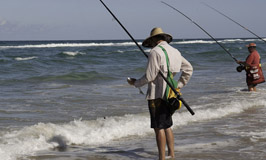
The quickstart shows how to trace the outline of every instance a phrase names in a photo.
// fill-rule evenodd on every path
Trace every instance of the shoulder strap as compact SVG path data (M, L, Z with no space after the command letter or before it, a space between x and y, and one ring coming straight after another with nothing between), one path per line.
M168 55L165 49L160 45L159 46L163 51L165 55L166 59L168 72L168 77L170 73L171 74L169 67L169 60Z
M177 87L177 83L175 80L174 82L173 75L170 71L169 66L169 60L167 52L163 47L159 45L159 46L163 51L165 55L166 59L168 72L167 77L168 81L176 88ZM165 91L165 98L168 102L169 92L171 89L168 84Z

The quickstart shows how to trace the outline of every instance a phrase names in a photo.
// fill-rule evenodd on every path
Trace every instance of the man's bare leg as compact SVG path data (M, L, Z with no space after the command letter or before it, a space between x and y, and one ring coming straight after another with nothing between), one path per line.
M156 128L153 130L155 130L157 145L159 153L159 160L165 160L165 152L166 138L165 131L164 129L160 129Z
M256 91L256 87L250 86L248 86L248 90L251 91Z
M174 136L171 128L167 128L166 130L165 128L166 139L168 150L168 156L172 157L172 158L176 157L174 155Z

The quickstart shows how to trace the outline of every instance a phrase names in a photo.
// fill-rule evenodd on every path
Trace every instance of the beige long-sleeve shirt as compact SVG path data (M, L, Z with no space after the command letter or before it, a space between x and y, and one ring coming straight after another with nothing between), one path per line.
M167 52L169 59L169 68L173 75L181 71L182 73L178 81L178 85L177 87L181 89L181 88L187 84L193 72L193 68L191 64L184 58L178 50L169 45L166 41L161 41L157 46L152 49L151 48L150 54L148 58L148 62L146 70L146 74L139 79L134 83L135 87L140 87L146 84L148 84L148 88L146 96L146 100L150 100L158 98L163 98L167 84L161 76L160 77L159 71L161 71L164 75L166 78L168 72L166 59L165 55L163 51L158 45L161 45Z

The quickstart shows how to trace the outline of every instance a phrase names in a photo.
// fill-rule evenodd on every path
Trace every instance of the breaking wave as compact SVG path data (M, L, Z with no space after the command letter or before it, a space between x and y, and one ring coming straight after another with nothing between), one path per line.
M0 49L12 49L35 48L48 48L67 47L88 47L107 46L135 46L135 43L130 41L126 42L114 42L98 43L94 42L90 43L69 43L71 42L65 43L56 43L38 44L33 44L21 45L11 46L13 45L7 46L0 46ZM200 40L175 40L171 43L176 44L194 44L209 43L211 44L216 42L212 40L202 40L198 39ZM253 41L260 41L257 39L224 39L222 40L217 40L221 43L244 42ZM143 42L138 42L139 45L143 44L141 43Z
M81 145L96 146L108 143L112 143L112 141L119 141L119 139L130 136L139 137L147 136L149 134L153 132L149 127L150 120L148 114L127 114L129 115L108 117L104 118L102 117L95 120L83 120L81 119L62 124L46 123L39 123L35 125L22 128L23 129L2 133L0 132L1 137L0 140L2 142L0 145L0 157L6 160L14 160L22 156L31 155L38 151L62 147L66 147L69 145ZM243 112L248 109L257 106L266 106L266 100L259 100L255 102L245 101L231 102L227 102L227 104L219 104L220 107L216 108L208 108L205 106L198 107L195 111L196 114L192 117L188 112L179 112L174 114L173 118L174 124L174 128L186 125L189 123L195 123L208 120L217 119L233 114L237 114ZM191 107L195 109L195 106Z

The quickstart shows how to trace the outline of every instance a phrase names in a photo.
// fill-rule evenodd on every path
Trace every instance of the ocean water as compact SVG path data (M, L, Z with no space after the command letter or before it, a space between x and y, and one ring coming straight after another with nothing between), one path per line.
M141 78L145 70L147 60L131 40L108 40L104 41L0 41L0 50L0 154L1 160L119 160L137 159L146 160L157 159L157 149L153 130L150 127L150 122L146 100L144 95L140 94L138 89L128 85L126 81L127 77ZM226 159L243 160L266 160L266 84L258 84L258 92L252 93L246 91L245 72L236 72L237 65L229 55L212 40L204 39L196 39L194 40L174 40L171 44L179 50L182 54L194 66L194 72L189 84L182 89L183 97L196 114L192 116L184 107L173 115L176 159L189 160L222 160ZM239 60L244 60L248 54L246 44L255 42L262 59L262 69L266 71L266 44L256 39L220 39L219 41L225 48ZM143 87L144 94L147 88ZM150 49L144 49L148 53Z

